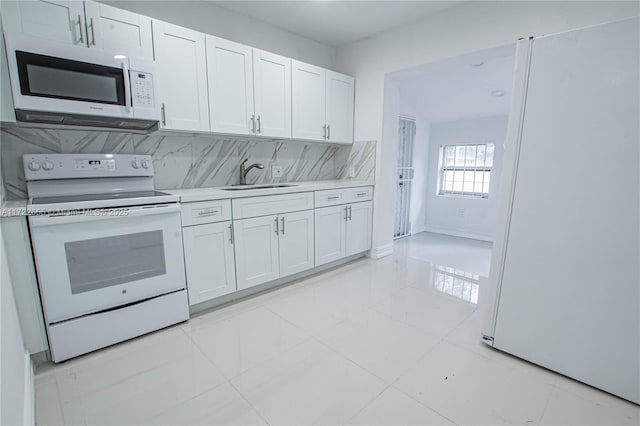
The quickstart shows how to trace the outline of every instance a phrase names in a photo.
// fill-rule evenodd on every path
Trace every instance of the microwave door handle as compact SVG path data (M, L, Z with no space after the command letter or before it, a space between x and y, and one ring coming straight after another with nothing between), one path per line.
M130 113L132 104L131 99L131 94L129 70L127 64L124 62L122 62L121 65L123 72L124 77L125 101L125 110Z

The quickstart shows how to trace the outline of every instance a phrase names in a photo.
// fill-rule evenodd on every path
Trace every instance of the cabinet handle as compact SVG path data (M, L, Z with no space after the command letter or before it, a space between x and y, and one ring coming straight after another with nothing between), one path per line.
M348 206L346 206L344 207L345 213L344 220L347 221L348 219Z
M91 43L94 47L96 45L95 41L95 37L94 28L93 18L90 18L90 24L92 40Z
M229 239L231 244L233 245L234 243L234 235L233 224L231 224L229 225L230 235L230 239Z
M81 16L82 15L78 14L78 20L79 34L80 36L79 41L80 43L84 43L83 33L82 30Z
M340 198L339 196L331 196L326 199L330 200L336 200Z
M256 132L255 114L251 116L251 132L255 134Z
M327 125L327 140L330 140L330 125Z
M359 197L365 196L368 194L365 192L360 192L362 193L357 193L356 196Z
M285 218L284 216L280 219L282 219L282 227L281 231L284 236L285 232Z
M352 206L348 206L349 217L349 221L353 220L352 219Z
M277 216L275 219L276 228L275 233L278 235L280 231L279 230L279 219Z
M161 114L162 122L163 126L166 126L166 114L165 103L162 103L161 110Z
M220 213L220 209L216 209L208 208L210 209L205 209L198 211L197 215L199 216L197 217L204 217L216 215Z
M259 114L257 117L257 133L260 134L261 134L261 118Z
M323 126L323 139L326 139L326 128L327 128L326 124L324 125Z

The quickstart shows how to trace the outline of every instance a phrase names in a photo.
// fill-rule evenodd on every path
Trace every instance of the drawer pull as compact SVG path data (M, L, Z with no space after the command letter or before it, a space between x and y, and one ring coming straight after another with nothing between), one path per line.
M216 215L220 214L220 209L215 208L211 208L209 209L205 209L199 210L197 214L199 218L200 217L204 217Z
M327 200L336 200L340 198L340 196L330 196L332 197L328 197Z
M362 197L367 195L367 192L359 192L361 193L357 193L356 196L358 197Z

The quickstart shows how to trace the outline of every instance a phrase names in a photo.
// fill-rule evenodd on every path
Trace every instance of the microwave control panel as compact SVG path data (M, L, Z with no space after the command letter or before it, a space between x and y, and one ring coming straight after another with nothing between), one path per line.
M131 71L130 76L132 96L132 105L135 107L154 108L155 106L154 91L152 74L136 71Z

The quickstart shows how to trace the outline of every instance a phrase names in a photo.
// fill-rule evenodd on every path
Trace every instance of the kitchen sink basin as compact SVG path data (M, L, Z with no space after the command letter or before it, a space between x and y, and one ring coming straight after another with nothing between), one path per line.
M220 188L221 189L227 191L247 190L262 189L268 189L288 187L292 187L297 185L289 184L270 184L268 185L240 185L228 187Z

